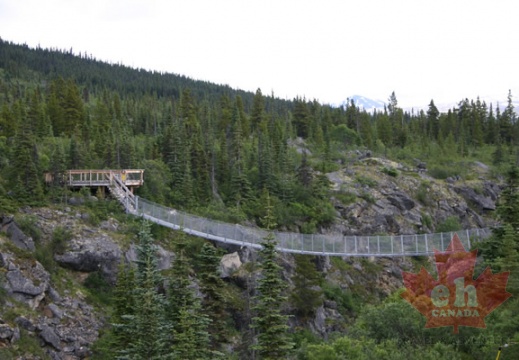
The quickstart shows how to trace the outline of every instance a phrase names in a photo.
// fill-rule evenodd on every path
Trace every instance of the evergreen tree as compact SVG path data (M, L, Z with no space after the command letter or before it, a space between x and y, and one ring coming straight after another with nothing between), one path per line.
M165 305L165 299L158 291L163 281L157 266L157 249L150 231L150 224L142 220L138 236L139 244L137 248L137 264L135 285L133 301L134 303L133 312L128 308L129 314L120 315L124 323L119 326L122 333L120 338L124 340L131 339L127 347L122 349L119 359L163 359L167 351L168 336L167 325L164 311Z
M296 265L294 279L293 277L294 287L290 297L291 302L303 319L307 319L313 316L316 309L323 303L322 294L323 293L320 287L322 278L316 268L315 265L310 256L306 255L294 255Z
M383 143L386 148L391 146L393 143L393 130L390 122L387 113L382 113L377 119L376 125L377 129L377 136L379 140Z
M272 233L269 233L262 243L262 248L259 253L260 257L262 273L258 282L255 311L256 315L253 319L253 328L258 331L257 344L252 347L258 351L261 359L283 359L287 357L293 347L288 335L287 315L282 314L283 306L287 299L284 293L286 289L286 283L281 276L281 267L277 262L277 253L276 248L277 244ZM267 207L267 229L271 230L274 225L271 210L270 203Z
M306 150L305 152L304 150L302 157L301 164L297 170L297 177L302 186L307 189L311 187L313 180L313 176L312 169L308 163Z
M515 296L519 295L519 254L517 240L518 230L513 228L511 224L505 224L502 230L502 244L499 250L500 254L493 261L493 267L492 265L493 272L502 271L509 271L509 276L507 284L507 291L511 292Z
M498 144L499 140L499 130L497 122L493 112L492 104L490 104L488 115L484 132L485 134L485 142L488 144Z
M430 139L436 140L438 138L440 130L439 117L440 114L439 111L435 105L433 100L431 100L427 113L427 120L429 131L428 131Z
M199 257L199 267L198 272L200 283L200 289L204 296L202 303L204 313L206 314L211 321L208 329L212 340L212 348L215 349L217 345L226 342L228 333L226 326L225 298L223 293L224 283L219 274L220 258L217 254L216 248L210 242L205 242L201 250Z
M502 226L494 228L490 237L481 242L481 248L486 262L490 265L494 264L497 258L505 258L508 254L506 252L510 251L510 244L504 245L506 239L509 241L508 237L517 239L517 236L519 233L519 167L515 166L511 166L508 171L507 176L507 183L500 195L497 206L497 214ZM516 241L515 247L517 250L517 240Z
M511 90L509 90L507 98L507 106L503 112L502 117L506 118L506 122L510 125L511 134L509 134L510 138L511 145L519 145L519 126L517 122L517 115L515 112L515 108L513 103Z
M113 310L112 317L113 333L114 339L109 350L111 354L116 355L129 347L133 340L128 321L133 318L135 310L135 297L134 290L136 286L135 279L135 268L130 264L125 264L122 260L118 267L117 279L113 294Z
M27 203L37 203L43 199L42 175L40 171L38 154L36 146L36 142L29 123L24 121L14 137L13 148L11 163L11 177L10 186L14 191L18 200Z
M186 255L186 236L184 232L179 232L176 244L176 252L177 256L174 262L169 280L168 299L167 317L171 327L173 341L171 350L175 356L181 359L209 359L211 354L210 351L210 338L207 330L210 322L209 318L202 311L200 298L195 293L195 291L191 284L190 274L191 270Z
M305 138L309 137L310 133L310 117L306 101L303 99L297 98L293 101L295 102L294 109L293 117L293 121L292 121L296 131L296 136L300 137Z
M12 111L9 107L7 103L4 103L0 112L0 136L4 136L7 138L13 137L15 135L17 127L17 122L15 117Z
M256 132L262 122L263 122L265 102L262 94L261 89L258 88L255 94L253 101L251 116L251 131L252 133ZM248 137L248 129L244 126L243 131L245 137Z

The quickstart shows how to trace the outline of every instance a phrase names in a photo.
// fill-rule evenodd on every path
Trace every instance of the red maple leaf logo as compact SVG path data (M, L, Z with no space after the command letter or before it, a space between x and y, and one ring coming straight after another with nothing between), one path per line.
M504 272L494 275L488 266L476 280L472 280L477 254L477 250L466 252L457 234L455 234L445 252L434 250L438 277L437 281L422 267L418 274L402 272L406 291L400 295L427 318L426 328L453 326L453 332L458 334L458 326L467 326L481 328L486 328L484 318L511 296L506 290L509 272Z

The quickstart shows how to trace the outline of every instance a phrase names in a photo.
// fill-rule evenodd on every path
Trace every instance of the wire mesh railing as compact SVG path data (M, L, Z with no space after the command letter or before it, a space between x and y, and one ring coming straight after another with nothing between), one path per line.
M476 228L454 232L427 234L405 235L347 236L340 234L306 234L286 232L273 232L278 244L278 250L282 252L321 255L344 256L418 256L434 254L434 250L444 251L448 246L455 232L466 249L470 249L474 243L489 236L491 231L487 229ZM269 233L262 229L227 223L193 215L157 204L136 196L135 201L136 206L132 209L128 209L130 213L143 217L151 221L170 228L182 230L187 233L208 239L226 243L250 247L260 248L263 240Z

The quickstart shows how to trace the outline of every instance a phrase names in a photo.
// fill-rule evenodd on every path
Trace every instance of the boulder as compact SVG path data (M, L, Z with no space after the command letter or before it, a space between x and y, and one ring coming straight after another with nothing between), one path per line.
M9 265L9 269L5 275L7 281L4 286L8 293L18 300L24 302L34 309L38 307L39 303L45 298L45 293L49 287L50 281L50 275L38 261L31 263L22 268L10 263Z
M9 344L13 344L19 340L20 338L20 331L18 327L11 327L10 325L6 324L0 319L0 348L4 346Z
M223 256L220 262L220 267L221 277L223 278L227 278L232 276L232 274L240 268L242 264L238 252L232 252L234 253L227 254Z
M20 317L15 318L14 322L19 326L24 329L30 332L32 332L36 331L36 327L32 322L32 321L23 316L18 316Z
M61 341L59 337L54 330L54 329L47 325L43 325L40 334L41 339L47 344L51 345L51 346L57 350L61 350Z
M116 281L117 267L121 259L121 249L109 236L102 234L92 234L92 236L83 236L72 240L63 254L56 254L54 258L61 266L78 271L91 272L100 271L103 276L109 281L113 283Z

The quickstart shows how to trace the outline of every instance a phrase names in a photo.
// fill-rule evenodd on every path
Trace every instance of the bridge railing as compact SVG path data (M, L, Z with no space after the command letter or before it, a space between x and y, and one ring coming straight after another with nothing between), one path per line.
M434 249L444 251L448 246L455 232L429 234L403 235L347 236L340 234L306 234L274 231L273 233L278 243L278 251L296 253L322 255L349 256L409 256L430 255L434 254ZM181 229L186 232L209 239L244 246L261 247L261 242L269 233L262 229L226 223L189 214L160 205L139 197L136 201L136 213L150 220L165 226L176 229ZM489 229L471 229L456 231L456 233L467 251L474 243L489 236L491 232Z

